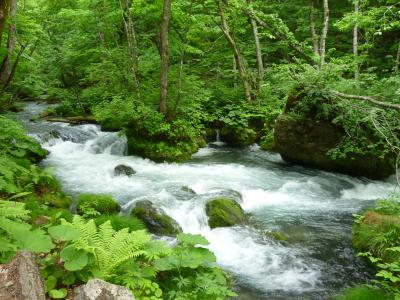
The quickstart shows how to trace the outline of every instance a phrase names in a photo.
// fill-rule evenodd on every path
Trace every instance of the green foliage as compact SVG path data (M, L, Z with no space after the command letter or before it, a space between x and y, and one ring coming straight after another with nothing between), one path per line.
M145 226L142 221L134 216L112 215L105 215L97 217L96 216L95 222L98 226L106 222L106 221L110 221L112 226L114 230L118 231L124 228L128 228L130 231L134 231L141 230L145 229Z
M0 200L0 262L3 263L8 262L15 254L19 250L24 250L36 253L47 252L51 250L54 246L50 239L44 231L39 229L32 229L32 226L24 221L29 216L29 211L25 209L25 204L16 202Z
M82 194L78 196L77 201L76 207L79 214L90 217L96 216L101 214L105 214L109 215L117 213L120 211L120 207L118 203L112 197L108 195L94 194Z
M172 252L169 256L156 260L155 265L156 269L166 274L161 279L161 287L168 290L165 299L223 299L236 296L236 294L227 288L228 283L228 279L222 270L215 266L215 256L207 249L200 246L207 246L208 242L201 236L197 235L179 234L177 237L179 244L173 248Z
M398 246L400 243L400 208L399 195L396 194L387 199L379 201L376 207L372 210L367 211L363 216L358 218L358 222L355 224L353 232L353 244L358 251L362 251L359 255L367 258L377 269L376 277L378 283L397 297L400 297L400 247Z
M340 294L333 299L338 300L387 300L394 299L394 297L390 295L383 290L379 288L373 286L365 285L361 285L359 286L351 287L346 289Z

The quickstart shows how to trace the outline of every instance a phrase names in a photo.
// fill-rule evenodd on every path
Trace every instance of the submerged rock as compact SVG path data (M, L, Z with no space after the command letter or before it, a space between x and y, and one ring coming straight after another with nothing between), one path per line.
M114 175L117 176L125 175L127 176L131 176L137 173L136 172L132 167L125 165L123 165L122 164L117 166L114 169Z
M208 217L208 223L211 228L224 227L228 227L236 225L245 224L246 218L242 208L237 202L231 199L227 198L216 198L206 203L206 213Z
M109 283L99 279L90 279L87 284L79 286L75 290L74 300L135 300L135 298L131 292L127 288Z
M274 129L275 135L275 142L276 148L284 160L288 162L322 169L330 171L336 171L355 176L364 176L373 179L383 179L394 173L394 168L389 159L370 155L349 155L345 158L338 158L334 159L327 154L329 150L333 149L338 145L345 134L343 129L326 121L318 121L302 118L297 118L287 114L283 114L277 118Z
M39 272L35 257L32 253L26 252L21 252L8 264L0 265L0 299L9 300L46 300L44 285Z
M176 221L165 213L162 209L154 207L153 202L146 200L138 201L130 214L142 220L151 233L159 235L167 235L172 236L182 232L182 230Z

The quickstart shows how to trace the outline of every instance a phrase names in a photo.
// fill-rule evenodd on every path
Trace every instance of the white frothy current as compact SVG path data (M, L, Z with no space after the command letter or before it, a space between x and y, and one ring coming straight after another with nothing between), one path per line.
M157 164L149 160L131 156L124 156L126 141L115 133L103 133L94 125L76 126L76 130L89 132L95 137L79 143L57 138L43 143L50 153L44 164L55 167L56 175L60 178L66 190L72 193L110 193L128 210L137 201L143 199L150 200L163 209L178 222L185 232L204 235L210 242L210 248L216 255L219 264L259 290L266 291L276 290L295 291L306 291L319 289L323 264L316 259L309 258L302 247L294 245L285 245L263 236L258 230L244 226L211 230L208 226L205 211L205 203L212 195L231 190L241 193L243 199L241 205L246 212L256 213L263 210L278 209L282 211L297 211L304 214L331 211L347 211L352 212L362 207L362 201L382 197L393 191L393 184L388 182L377 182L351 178L346 176L330 174L321 179L322 172L310 175L293 172L286 172L256 164L249 166L239 163L216 163L196 162L221 151L213 148L204 148L194 155L195 160L185 164ZM114 167L120 164L128 165L137 172L133 177L121 176L115 177L113 173ZM188 187L196 192L195 196L186 195L179 197L182 192L181 187ZM271 154L269 161L274 164L282 163L279 157ZM262 151L253 146L249 151L257 154Z

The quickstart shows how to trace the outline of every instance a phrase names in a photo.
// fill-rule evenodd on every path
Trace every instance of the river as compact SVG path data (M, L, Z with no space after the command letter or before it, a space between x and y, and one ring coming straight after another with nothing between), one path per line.
M394 180L374 181L286 164L278 154L265 152L255 145L245 149L235 149L224 147L222 143L211 144L197 153L187 163L157 163L135 156L126 156L126 140L116 133L102 132L97 125L70 126L66 124L41 121L31 123L30 118L44 109L44 105L27 104L25 111L18 114L30 134L39 140L50 153L43 163L44 167L54 167L54 173L61 181L66 192L75 195L81 193L108 193L116 198L127 213L137 200L149 199L163 209L178 222L185 232L204 235L210 242L210 248L217 256L218 264L233 275L239 287L240 299L329 299L342 288L369 280L372 274L363 261L356 257L351 245L352 215L371 205L377 198L386 196L395 189ZM247 213L251 214L251 225L211 230L208 226L205 211L205 202L216 195L235 196ZM131 166L137 172L133 177L113 176L113 168L120 164ZM288 241L280 242L270 238L266 231L280 231L288 237ZM184 191L181 187L187 187L195 191L197 196ZM242 194L241 199L235 192Z

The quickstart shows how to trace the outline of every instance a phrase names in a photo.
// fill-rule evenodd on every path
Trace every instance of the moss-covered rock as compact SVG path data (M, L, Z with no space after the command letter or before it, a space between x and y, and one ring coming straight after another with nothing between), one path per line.
M204 145L204 139L181 141L179 142L166 140L161 138L160 139L150 138L146 138L133 134L132 135L128 129L127 134L128 155L137 155L146 158L148 158L156 162L180 162L185 161L190 159L192 154L196 153L199 150L200 146Z
M274 136L276 148L284 160L293 163L327 170L340 172L355 176L364 176L373 179L383 179L393 174L395 170L394 166L389 159L377 156L349 154L346 158L333 158L327 153L339 144L345 134L343 129L326 121L317 121L299 117L295 117L289 114L283 114L277 118L274 129Z
M76 207L78 214L86 214L90 210L95 210L101 214L105 214L109 215L114 214L119 212L121 208L120 207L116 200L114 200L111 196L107 195L95 194L83 194L78 196Z
M260 146L262 150L267 151L275 152L276 150L276 148L274 136L274 131L272 130L270 130L267 134L262 137L260 142Z
M71 197L68 196L62 193L47 193L43 195L42 194L41 198L44 203L56 208L63 208L68 209L71 205Z
M124 228L128 228L131 231L141 230L146 228L144 224L141 220L136 217L132 216L114 215L104 215L97 217L95 220L96 225L100 225L107 221L110 221L113 228L118 231Z
M224 227L228 227L245 223L246 219L244 212L240 205L235 201L231 199L227 198L217 198L210 201L206 204L206 213L208 217L208 223L211 228Z
M225 126L220 129L220 137L221 141L226 142L228 145L236 147L243 147L251 145L255 143L257 139L257 134L255 130L251 128L236 128L228 126Z
M131 216L137 217L138 219L142 220L150 232L159 235L164 235L173 236L183 231L182 230L175 220L166 214L162 209L154 207L153 202L146 200L138 201L134 207L131 212Z

